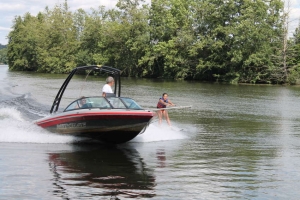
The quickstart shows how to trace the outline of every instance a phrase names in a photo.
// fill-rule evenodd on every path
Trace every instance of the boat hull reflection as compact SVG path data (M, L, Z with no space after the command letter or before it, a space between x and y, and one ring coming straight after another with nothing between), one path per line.
M155 178L152 170L148 169L136 149L128 148L106 147L93 149L80 147L80 151L67 153L49 153L49 166L54 175L55 186L54 190L54 194L62 197L72 199L72 192L68 192L73 186L80 187L80 196L88 197L89 195L94 196L113 196L133 198L144 197L154 197Z

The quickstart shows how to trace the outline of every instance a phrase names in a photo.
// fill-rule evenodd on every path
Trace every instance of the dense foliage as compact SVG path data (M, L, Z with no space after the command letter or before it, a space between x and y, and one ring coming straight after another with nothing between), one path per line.
M6 45L4 45L0 44L0 64L7 64L7 50Z
M115 9L108 9L101 7L87 12L81 9L74 12L69 11L67 1L62 5L57 5L52 9L47 8L36 16L26 13L23 17L17 16L14 21L13 30L9 33L8 56L10 70L25 70L54 73L67 73L76 66L91 64L102 64L109 65L122 69L124 76L147 77L159 77L181 79L193 79L209 81L219 81L257 83L284 83L288 81L294 83L299 77L300 65L299 29L290 43L292 51L289 52L288 68L282 65L282 54L284 29L283 4L282 0L210 0L152 0L151 5L147 5L141 0L119 0ZM287 72L292 78L285 76Z
M290 46L291 46L288 53L289 53L288 63L289 69L289 71L288 82L294 84L300 84L299 80L300 74L300 23L298 27L295 31L294 36L290 41Z
M0 42L0 50L7 47L6 45L2 45Z

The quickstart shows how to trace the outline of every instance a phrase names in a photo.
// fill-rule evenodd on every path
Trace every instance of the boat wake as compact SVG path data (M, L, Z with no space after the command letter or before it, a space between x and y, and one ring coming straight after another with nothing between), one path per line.
M81 141L82 139L78 137L57 135L49 132L36 125L29 121L25 120L22 116L21 112L14 108L0 107L0 142L19 143L75 143Z
M175 140L184 139L188 137L184 134L184 130L174 126L170 127L167 125L163 124L159 126L160 125L154 124L150 124L149 126L144 133L139 135L130 142L155 142L160 141Z

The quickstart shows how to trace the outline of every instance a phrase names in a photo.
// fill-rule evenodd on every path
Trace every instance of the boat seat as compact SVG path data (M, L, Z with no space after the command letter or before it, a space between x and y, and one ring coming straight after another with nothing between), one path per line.
M94 106L90 103L87 103L85 104L80 108L92 108Z
M106 93L106 97L116 97L116 94L112 93Z

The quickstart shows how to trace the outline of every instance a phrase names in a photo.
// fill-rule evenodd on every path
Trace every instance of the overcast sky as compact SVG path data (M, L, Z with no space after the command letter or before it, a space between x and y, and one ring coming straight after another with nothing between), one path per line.
M62 3L65 1L63 0L1 0L0 5L0 44L8 44L7 36L9 32L12 25L12 22L15 16L23 16L27 12L31 13L32 15L36 15L38 12L43 11L47 5L51 10L55 4ZM115 6L118 0L68 0L68 4L71 10L74 11L81 8L87 11L91 8L96 8L102 5L108 8L111 8ZM300 12L300 0L291 0L292 8L290 16L290 36L292 33L299 24ZM146 0L149 4L152 0Z

